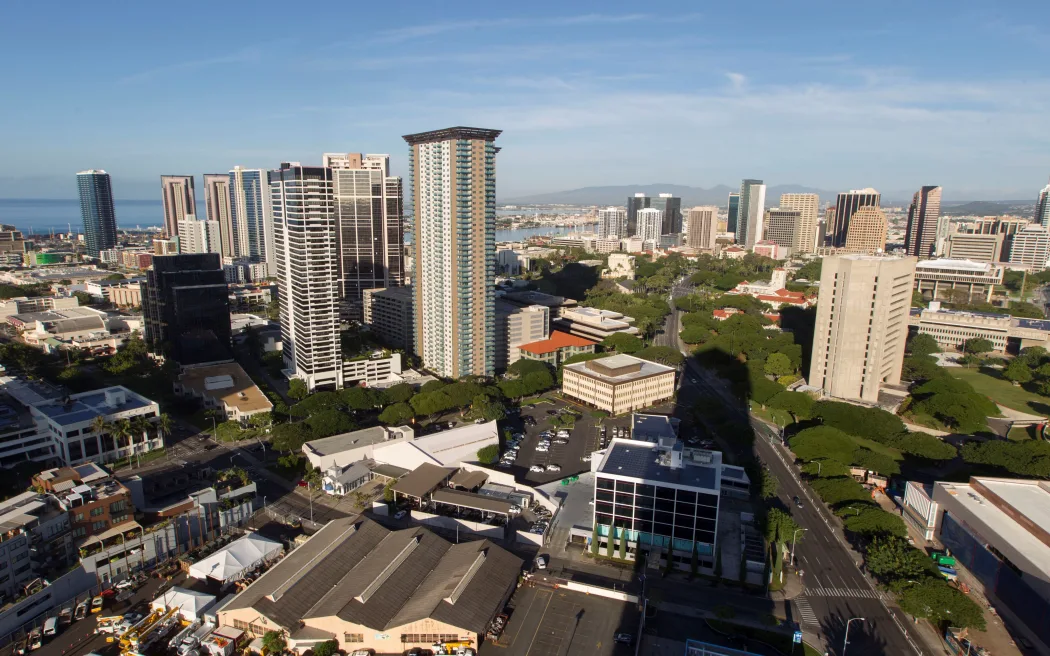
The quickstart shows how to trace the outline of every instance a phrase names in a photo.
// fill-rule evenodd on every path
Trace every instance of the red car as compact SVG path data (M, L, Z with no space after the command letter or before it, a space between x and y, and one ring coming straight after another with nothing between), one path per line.
M301 480L296 484L300 487L304 487L305 488L309 487L309 485L306 481L302 480Z

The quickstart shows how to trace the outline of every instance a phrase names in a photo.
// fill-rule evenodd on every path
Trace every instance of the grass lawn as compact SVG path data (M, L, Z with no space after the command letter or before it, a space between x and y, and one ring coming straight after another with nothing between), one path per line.
M850 435L849 437L859 446L882 454L892 458L897 461L901 461L905 458L898 449L887 446L866 438Z
M1009 431L1008 435L1008 439L1016 441L1020 441L1038 438L1037 431L1035 426L1025 427L1016 426Z
M1007 407L1021 412L1045 415L1050 413L1050 398L1033 393L997 377L998 371L987 369L976 369L961 367L950 367L945 370L955 377L970 383L976 391L987 396L995 402Z
M790 413L779 409L769 408L753 404L752 413L767 421L775 424L779 426L784 426L792 423L792 419Z

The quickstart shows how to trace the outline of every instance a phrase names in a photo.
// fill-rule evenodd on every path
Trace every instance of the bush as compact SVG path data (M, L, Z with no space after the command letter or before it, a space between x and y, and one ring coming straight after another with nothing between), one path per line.
M844 432L836 428L828 426L817 426L810 428L804 429L789 439L789 444L793 452L798 459L806 461L822 459L831 459L844 464L851 464L856 446L853 440Z
M812 482L812 487L827 505L835 505L845 502L869 502L871 497L869 493L858 483L851 478L821 478Z
M481 464L490 465L495 463L499 460L500 454L499 447L496 445L488 445L478 450L476 455L478 460Z

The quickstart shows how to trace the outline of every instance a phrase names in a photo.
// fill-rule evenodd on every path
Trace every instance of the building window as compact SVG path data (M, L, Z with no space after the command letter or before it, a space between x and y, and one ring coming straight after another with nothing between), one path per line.
M90 513L89 513L91 517L98 517L103 515L105 511L104 507L100 506L95 508L91 509Z
M126 508L126 500L122 500L117 502L110 504L110 513L116 513L122 511Z
M92 528L93 532L96 531L100 531L105 529L107 525L106 520L99 520L101 521L96 521L92 523Z
M423 643L430 644L442 642L454 642L459 640L459 634L402 634L402 643Z
M363 634L359 633L344 633L344 643L360 643L364 642L364 638Z

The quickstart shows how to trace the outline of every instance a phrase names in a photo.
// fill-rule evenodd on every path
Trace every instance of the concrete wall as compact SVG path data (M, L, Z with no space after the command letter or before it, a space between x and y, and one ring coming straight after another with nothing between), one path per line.
M479 535L493 539L503 539L505 534L505 526L493 526L488 524L439 515L435 515L412 509L411 514L412 519L426 525L451 530L456 530L458 525L460 531Z
M554 514L560 503L549 498L542 490L525 485L517 483L511 474L483 466L477 463L464 463L460 464L461 469L469 471L480 471L487 475L490 482L511 487L520 492L529 496L549 510Z
M526 531L516 531L515 541L527 544L533 544L537 546L542 547L544 543L544 534L537 534Z
M4 610L0 615L0 646L12 641L12 634L20 634L42 624L47 617L56 616L63 606L73 600L82 600L96 590L96 577L91 573L85 571L83 567L78 567L58 578L39 592Z
M558 586L591 595L599 596L634 603L638 603L639 599L636 595L632 595L621 591L613 590L580 583L573 581L569 581Z

